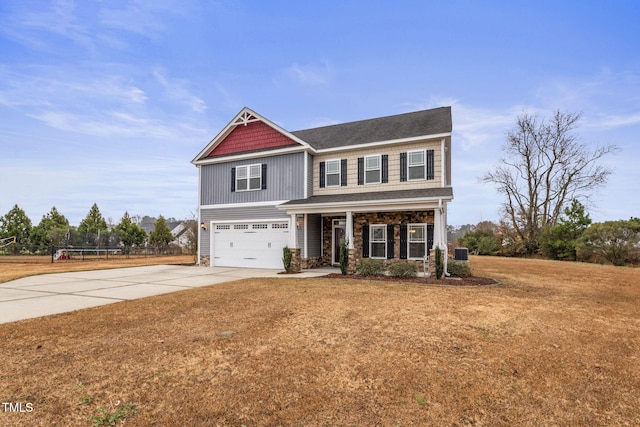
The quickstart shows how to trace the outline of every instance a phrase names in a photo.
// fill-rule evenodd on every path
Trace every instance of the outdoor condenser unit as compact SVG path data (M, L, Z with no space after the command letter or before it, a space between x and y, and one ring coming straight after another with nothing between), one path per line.
M454 259L457 261L468 261L468 248L464 247L459 247L461 248L455 248L454 253Z

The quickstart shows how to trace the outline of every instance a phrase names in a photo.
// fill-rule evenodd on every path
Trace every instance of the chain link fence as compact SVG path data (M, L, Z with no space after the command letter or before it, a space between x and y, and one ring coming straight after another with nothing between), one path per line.
M148 246L123 247L121 246L105 247L87 246L39 246L14 244L0 249L0 263L10 263L14 262L25 263L31 263L81 261L101 260L150 257L171 256L183 255L188 254L186 249L175 245L171 245L162 247Z

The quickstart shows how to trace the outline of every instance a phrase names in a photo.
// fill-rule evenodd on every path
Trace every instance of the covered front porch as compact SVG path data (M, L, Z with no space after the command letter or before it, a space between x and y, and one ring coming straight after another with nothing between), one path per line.
M285 209L291 218L291 228L289 246L293 253L293 269L297 270L339 265L340 244L346 242L349 256L348 273L354 273L361 259L366 258L382 259L386 263L402 261L411 261L419 263L421 270L424 258L432 248L439 247L446 251L447 246L446 231L446 204L449 200L443 197L389 198L386 193L375 193L363 198L363 194L332 196L320 196L307 199L288 202L280 205L278 209Z

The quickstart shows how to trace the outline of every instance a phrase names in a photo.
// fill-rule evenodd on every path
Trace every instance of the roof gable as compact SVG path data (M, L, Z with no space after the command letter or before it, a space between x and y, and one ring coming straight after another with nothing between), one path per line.
M295 145L299 145L296 141L275 130L263 122L259 121L254 121L241 125L235 126L227 136L211 151L207 155L207 157L212 157L232 154L236 154L268 149Z
M310 148L308 144L272 122L251 110L245 106L235 117L194 159L191 163L198 164L203 161L212 161L218 157L229 156L262 151L283 149L299 147L305 149Z

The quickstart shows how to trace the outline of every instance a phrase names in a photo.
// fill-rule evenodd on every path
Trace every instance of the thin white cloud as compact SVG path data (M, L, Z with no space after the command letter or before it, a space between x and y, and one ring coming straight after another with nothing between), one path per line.
M127 31L153 40L157 40L163 37L167 30L166 17L170 16L173 18L180 16L186 17L190 12L192 7L189 3L175 0L135 0L124 3L123 7L114 6L111 2L106 3L99 9L99 24L104 27L114 29Z
M59 111L52 110L28 115L51 127L63 131L99 137L137 137L150 138L168 141L204 140L208 135L204 129L172 123L165 123L156 119L152 119L119 111L107 111L102 114L96 115L81 114L67 111Z
M84 108L86 104L92 106L108 103L123 105L132 104L144 104L148 98L144 90L137 86L125 82L123 78L115 75L101 74L87 75L74 69L62 69L55 67L41 66L37 67L16 68L11 70L0 68L0 104L16 107L24 106L40 107L69 105Z
M71 40L77 45L92 49L94 45L91 30L83 20L78 17L76 3L72 0L56 0L49 3L45 2L35 8L26 3L19 4L10 14L3 19L3 31L11 38L26 45L39 49L50 47L53 42L46 34L51 34Z
M328 62L325 61L316 65L310 64L302 65L295 63L283 70L282 74L287 79L305 86L328 86L331 82L333 78L333 72L332 68Z
M549 111L559 109L583 114L581 125L591 130L610 130L615 128L631 126L640 124L640 73L629 71L616 71L606 68L594 75L565 77L557 77L544 81L535 89L534 94L538 102Z
M640 124L640 112L635 113L616 115L611 115L605 116L598 120L593 123L593 126L601 127L606 128L614 128L637 125Z
M202 113L208 109L205 101L197 96L193 95L186 87L188 83L184 80L178 79L171 79L165 76L164 71L157 69L152 73L156 79L162 86L167 97L180 103L187 106L192 111L198 113Z

